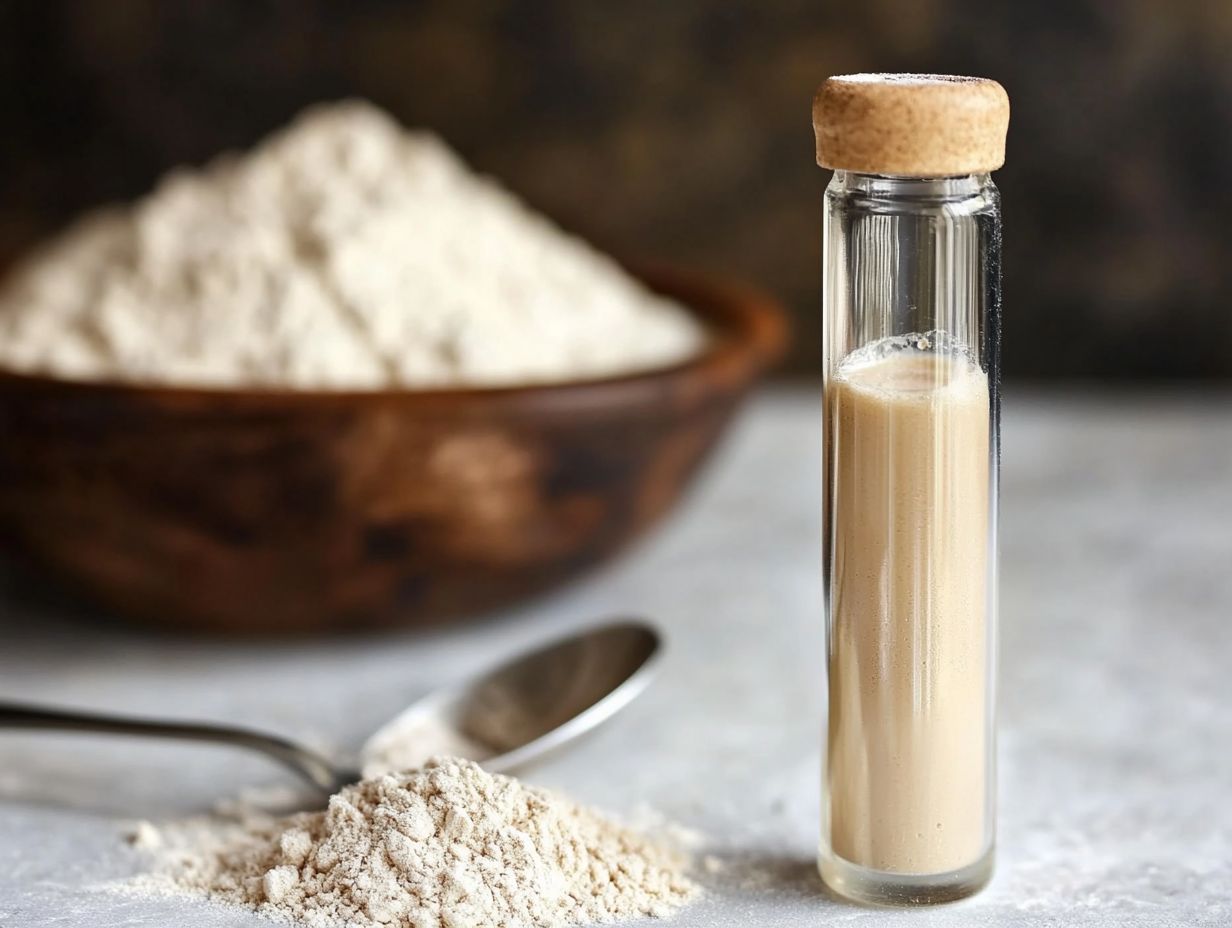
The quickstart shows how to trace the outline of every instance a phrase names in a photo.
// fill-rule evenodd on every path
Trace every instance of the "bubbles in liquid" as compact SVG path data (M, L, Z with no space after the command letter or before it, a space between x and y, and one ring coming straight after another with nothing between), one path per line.
M881 393L929 393L959 385L969 385L971 376L982 374L978 362L972 351L950 334L939 330L892 336L872 342L851 353L840 362L834 377L859 388Z
M867 344L850 353L840 363L838 372L875 363L904 352L924 352L963 360L974 368L979 366L974 352L958 339L949 333L941 330L933 330L923 333L913 333L886 337Z

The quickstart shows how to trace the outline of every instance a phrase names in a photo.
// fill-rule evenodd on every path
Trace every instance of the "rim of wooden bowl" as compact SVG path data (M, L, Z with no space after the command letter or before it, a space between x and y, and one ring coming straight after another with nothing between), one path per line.
M631 272L656 293L674 299L705 324L711 343L699 355L674 365L601 378L494 387L402 388L321 390L273 387L237 388L94 380L79 380L0 370L0 389L134 398L139 395L178 406L227 404L238 408L311 405L317 408L358 403L412 405L422 412L456 408L460 403L485 405L505 412L588 411L658 399L668 387L675 396L706 396L717 390L737 389L775 364L785 352L788 330L786 314L779 301L753 286L731 278L675 266L641 263L630 265Z

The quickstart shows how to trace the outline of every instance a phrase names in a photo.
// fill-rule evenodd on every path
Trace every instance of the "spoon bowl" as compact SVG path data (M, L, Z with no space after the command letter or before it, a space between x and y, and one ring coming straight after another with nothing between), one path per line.
M367 776L419 766L433 754L453 754L480 762L491 772L506 772L543 757L601 724L639 695L651 681L660 647L660 635L648 624L624 621L587 630L555 641L504 664L471 681L431 693L381 728L361 749L362 772Z

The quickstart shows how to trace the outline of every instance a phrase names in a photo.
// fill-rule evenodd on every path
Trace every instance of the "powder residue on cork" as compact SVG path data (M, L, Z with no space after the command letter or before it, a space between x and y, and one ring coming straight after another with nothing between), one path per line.
M277 818L252 814L225 826L213 821L164 826L151 854L156 869L127 886L128 892L194 895L255 910L264 916L317 928L375 928L382 925L415 928L506 928L571 926L670 915L699 891L687 874L687 853L666 841L653 839L554 793L527 786L512 778L489 774L470 761L436 757L420 770L367 779L332 796L326 810Z

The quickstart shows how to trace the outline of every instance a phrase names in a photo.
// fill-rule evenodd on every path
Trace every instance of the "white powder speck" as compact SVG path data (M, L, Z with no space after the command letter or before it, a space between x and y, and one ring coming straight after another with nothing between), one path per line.
M162 846L162 836L158 829L151 823L147 821L138 821L127 835L127 840L132 846L142 850L155 850Z

